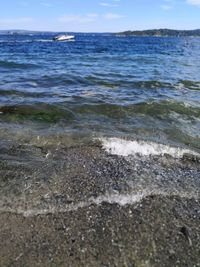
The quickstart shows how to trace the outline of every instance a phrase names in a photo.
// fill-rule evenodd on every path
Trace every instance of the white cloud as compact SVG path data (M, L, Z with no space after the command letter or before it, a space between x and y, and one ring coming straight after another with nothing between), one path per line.
M74 23L73 22L82 24L91 22L95 21L95 20L98 15L96 14L79 15L70 14L68 15L64 15L59 18L58 19L59 22L66 23L70 22Z
M107 7L117 7L120 5L116 4L112 4L104 2L100 2L99 5Z
M52 7L54 5L50 4L52 3L44 2L39 3L43 6L48 7Z
M167 11L172 9L173 7L169 5L161 5L161 7L162 9Z
M191 5L193 5L200 6L200 0L187 0L186 2Z
M108 13L104 15L104 18L107 20L111 20L124 18L126 16L122 15L113 13Z

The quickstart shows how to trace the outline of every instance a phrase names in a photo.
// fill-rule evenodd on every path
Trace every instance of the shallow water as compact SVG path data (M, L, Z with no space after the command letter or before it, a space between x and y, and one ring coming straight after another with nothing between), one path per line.
M73 139L75 143L81 140L89 142L96 137L117 137L153 141L164 144L191 148L198 151L200 147L200 98L199 94L200 86L200 38L195 38L119 37L109 34L76 34L76 42L52 42L52 35L0 35L0 134L1 138L16 134L20 140L28 140L36 138L45 138L45 140L55 140L55 145L66 139Z
M53 35L42 35L0 35L0 196L0 212L18 213L27 216L52 213L66 212L104 203L123 205L132 205L151 195L172 196L189 199L199 199L200 121L200 39L196 38L119 37L109 34L76 34L75 42L52 42Z

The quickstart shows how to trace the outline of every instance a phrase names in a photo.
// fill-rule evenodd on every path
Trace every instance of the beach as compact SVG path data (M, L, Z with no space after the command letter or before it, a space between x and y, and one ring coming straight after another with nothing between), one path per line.
M1 164L1 182L4 186L1 192L0 222L1 228L0 238L1 242L1 266L162 266L198 266L200 249L199 244L199 221L200 217L198 188L200 167L198 158L187 158L175 160L168 156L146 158L146 162L138 156L126 158L108 154L99 147L89 147L69 148L51 152L48 159L44 153L40 153L40 157L35 158L35 149L29 149L29 158L22 162L16 160L16 153L23 154L26 148L17 146L17 150L7 152L10 159L8 163ZM5 157L5 149L0 158ZM160 172L155 166L159 164ZM30 160L30 150L33 154Z
M39 35L0 36L0 183L0 266L102 266L200 266L200 207L200 153L199 94L200 84L198 78L200 67L199 40L195 38L126 37L98 34L78 34L75 42L53 43L51 35Z

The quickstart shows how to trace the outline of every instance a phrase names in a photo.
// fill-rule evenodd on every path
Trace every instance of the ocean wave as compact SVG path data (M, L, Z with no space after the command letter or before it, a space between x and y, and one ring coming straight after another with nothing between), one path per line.
M82 113L89 113L98 114L110 117L117 118L115 117L121 118L131 116L135 114L141 114L149 116L155 118L170 118L170 114L174 112L178 114L184 115L189 118L200 118L200 108L195 106L191 106L189 103L170 100L158 101L160 100L152 101L144 101L142 102L136 103L124 105L120 104L120 98L118 102L116 98L116 103L107 103L109 102L91 104L83 103L79 106L76 107L76 111Z
M151 118L154 120L161 120L166 123L173 123L173 121L178 122L176 114L181 118L181 125L190 121L194 123L197 122L200 116L200 107L192 106L188 103L171 101L150 101L132 104L121 105L116 98L116 103L112 103L112 99L103 99L104 96L99 92L97 96L94 91L79 92L79 95L73 95L65 94L64 90L57 93L52 91L45 92L39 91L34 92L33 90L29 91L14 90L10 90L0 90L0 96L6 97L9 101L9 105L5 105L0 106L0 110L3 114L8 115L23 116L23 120L30 119L36 119L40 117L47 118L47 117L56 118L52 121L56 122L63 118L67 117L70 113L80 119L96 118L97 122L100 119L108 120L114 124L116 119L125 119L129 121L133 120L137 121L140 116L148 120ZM21 100L22 96L27 104L23 104ZM53 96L55 101L51 103ZM124 125L127 123L125 120ZM7 116L8 120L9 116Z
M5 44L3 43L14 44L18 43L20 44L24 44L28 43L32 44L30 43L41 42L53 42L53 40L49 39L31 39L19 40L13 39L15 40L0 40L0 43Z
M187 89L196 91L200 90L200 83L199 81L185 80L180 80L179 82L174 85L174 88L179 90L180 89Z
M4 118L4 120L12 121L13 122L18 121L33 120L37 121L50 123L54 123L60 120L70 121L74 119L75 117L74 113L68 109L67 108L63 109L55 105L43 104L37 104L33 105L22 105L4 106L0 107L1 118Z
M200 115L200 108L192 105L186 102L182 102L173 100L164 100L162 101L149 101L144 103L140 103L134 106L133 107L133 108L136 113L140 113L147 114L151 116L156 116L167 115L173 112L177 113L178 114L186 115L189 117L193 116L194 117L199 117Z
M105 73L98 73L95 75L90 75L85 77L85 80L89 83L94 85L107 87L110 88L122 88L143 89L163 89L161 88L169 89L173 89L174 87L175 86L171 83L157 80L135 80L135 79L134 75L127 75L127 73L121 74L116 75L116 73L110 73L108 79L108 76L105 77Z
M102 144L103 149L109 153L111 154L123 156L129 156L133 155L133 156L138 154L144 156L159 155L163 155L167 154L175 158L180 158L184 156L186 154L191 154L196 156L200 156L197 152L187 149L176 147L174 147L166 145L148 141L136 140L131 141L118 138L101 138L100 140Z
M4 90L0 89L0 96L4 96L21 97L25 97L38 98L47 96L51 95L48 92L26 91L11 89L5 89L7 90L3 89ZM33 83L32 86L34 86Z
M75 74L72 72L63 73L63 70L61 74L57 74L53 73L49 74L47 73L38 77L32 81L39 83L42 87L60 85L68 85L72 86L77 85L85 87L92 86L99 88L117 89L140 90L145 90L149 91L154 90L160 90L161 93L163 89L164 90L178 90L182 89L195 90L200 90L200 83L195 81L180 81L173 83L163 81L155 80L139 80L135 79L134 75L124 73L104 72L106 71L91 73L89 76L83 73L79 73ZM35 64L25 63L20 63L4 61L0 63L0 67L23 68L27 67L30 68L34 68L41 67ZM79 66L81 66L81 68L88 67L85 62L80 62ZM68 66L69 62L63 62L63 66ZM74 65L73 59L71 59L71 64ZM26 82L26 79L23 80Z
M5 61L7 60L3 61L1 59L0 64L0 68L9 69L21 69L38 68L40 67L36 64L26 63L20 63L12 61Z

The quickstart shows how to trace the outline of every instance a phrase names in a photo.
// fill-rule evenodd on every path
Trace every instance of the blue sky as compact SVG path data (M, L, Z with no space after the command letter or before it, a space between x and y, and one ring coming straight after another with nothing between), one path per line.
M89 32L113 32L127 30L135 30L155 28L191 29L200 28L200 0L0 0L0 30L7 29L25 29L36 30Z

